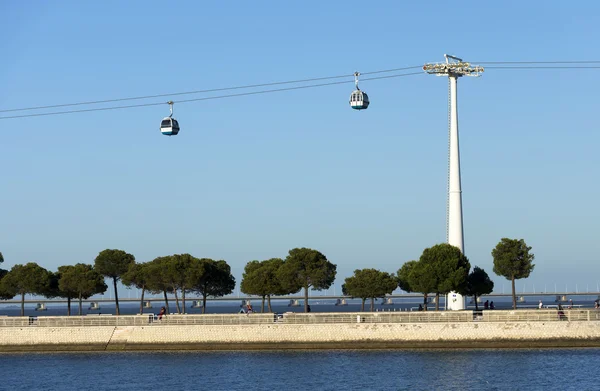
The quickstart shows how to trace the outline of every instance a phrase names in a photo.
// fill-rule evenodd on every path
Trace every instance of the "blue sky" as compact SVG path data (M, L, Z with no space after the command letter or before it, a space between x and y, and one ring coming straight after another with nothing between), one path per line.
M34 260L52 271L62 264L89 263L105 248L119 248L135 254L137 261L148 261L158 256L184 252L228 261L239 282L246 261L285 256L292 247L311 247L322 251L338 268L337 289L354 269L368 267L394 272L406 261L418 258L424 248L445 241L447 154L447 80L423 75L360 83L373 102L367 111L355 112L347 104L353 84L174 105L182 129L179 137L162 137L158 123L168 112L168 105L125 110L1 120L0 250L5 256L4 268ZM437 2L266 2L92 2L61 1L50 3L2 2L0 89L0 109L5 109L176 92L384 70L443 60L443 53L452 53L472 62L600 60L598 49L600 4L596 2L508 2L449 7ZM529 279L518 281L517 290L595 290L600 280L598 149L597 95L600 70L487 70L480 79L464 78L459 81L459 114L466 255L495 279L497 293L509 289L509 282L493 274L491 251L502 237L524 238L536 254L536 268Z

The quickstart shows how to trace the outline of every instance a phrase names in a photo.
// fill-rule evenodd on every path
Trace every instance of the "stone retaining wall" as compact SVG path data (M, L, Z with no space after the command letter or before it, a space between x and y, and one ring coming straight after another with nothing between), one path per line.
M35 351L58 350L105 350L110 341L115 330L115 327L105 326L100 327L80 328L63 328L13 327L0 327L0 351Z
M274 349L297 348L403 348L426 347L485 347L600 346L600 322L569 322L503 323L423 323L401 324L315 324L193 325L179 326L175 325L129 326L53 327L0 327L0 351L117 350L152 350L185 349L210 350L219 349Z

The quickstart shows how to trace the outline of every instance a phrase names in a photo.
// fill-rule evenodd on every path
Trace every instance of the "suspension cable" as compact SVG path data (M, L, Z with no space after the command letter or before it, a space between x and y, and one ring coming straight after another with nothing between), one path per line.
M278 92L304 89L321 87L342 84L353 83L353 80L341 81L290 87L275 89L255 91L217 96L205 97L174 101L172 103L182 103L202 101L228 98L252 95L264 94ZM59 115L88 112L126 109L164 105L166 102L155 102L153 103L146 103L130 105L106 107L83 109L60 111L44 113L35 113L0 117L0 120L8 119L34 117ZM361 79L364 81L386 79L416 75L424 75L423 71L410 73L374 77Z
M220 88L180 92L131 97L89 101L50 105L0 110L0 113L5 112L28 111L54 108L67 107L90 105L128 101L149 99L162 97L188 95L214 92L265 87L279 85L304 83L318 81L344 78L353 77L353 73L348 75L342 75L283 81L257 84L237 86ZM421 68L421 65L399 68L367 72L360 73L364 75L386 73Z

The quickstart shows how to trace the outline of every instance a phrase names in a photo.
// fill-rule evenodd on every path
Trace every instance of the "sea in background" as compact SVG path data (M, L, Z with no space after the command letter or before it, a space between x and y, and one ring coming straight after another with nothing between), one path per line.
M360 299L347 299L347 305L335 305L336 299L320 299L314 296L308 300L312 312L359 312L361 308ZM423 303L422 299L413 297L393 298L391 305L380 299L375 301L374 311L412 311L417 310L419 304ZM228 301L220 300L207 300L206 314L236 313L240 311L241 305L246 299L239 298ZM25 304L25 316L60 316L67 315L67 303L54 303L46 301L46 311L36 311L36 304L29 303ZM557 305L555 296L531 296L522 296L522 301L518 302L518 308L538 308L539 299L543 301L544 305ZM289 306L290 300L272 300L272 308L274 313L299 312L304 312L303 300L299 300L299 306ZM97 309L90 308L90 303L83 302L83 314L116 314L114 302L100 302ZM483 302L487 300L493 301L496 309L508 309L513 307L510 294L505 296L482 297L478 308L483 310ZM580 294L567 296L567 300L572 299L575 306L582 308L593 308L597 295ZM0 302L0 316L20 316L20 304ZM133 315L139 313L140 302L120 301L120 311L122 315ZM160 308L165 305L164 301L152 301L152 308L144 308L144 313L150 314L159 312ZM193 299L186 299L186 313L193 314L202 314L202 308L192 308ZM255 312L260 312L261 300L252 298L251 302ZM169 313L177 313L175 300L169 299ZM75 316L78 312L78 302L74 300L71 304L71 314ZM474 310L475 306L468 297L466 303L468 310ZM370 310L370 301L366 301L365 306L365 312ZM435 309L435 303L428 303L428 310ZM440 301L440 309L444 309L445 304L443 297ZM568 305L563 300L562 305ZM265 312L268 310L265 302Z
M143 390L147 389L194 390L377 390L597 390L600 386L596 372L600 362L600 349L593 348L565 349L391 350L358 351L350 350L309 351L211 352L143 352L55 353L0 353L0 390L56 390L67 391L90 390Z

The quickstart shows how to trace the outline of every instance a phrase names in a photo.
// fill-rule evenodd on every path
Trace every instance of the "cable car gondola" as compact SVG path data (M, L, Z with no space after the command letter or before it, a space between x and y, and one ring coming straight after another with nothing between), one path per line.
M161 122L161 133L168 136L177 135L180 129L177 119L172 118L173 114L173 106L174 102L172 101L167 102L170 106L170 113L171 113L169 117L165 117Z
M355 83L356 89L351 94L349 103L353 109L360 110L367 109L369 105L369 99L367 94L359 89L358 84L358 78L360 74L359 72L354 72L355 79Z

